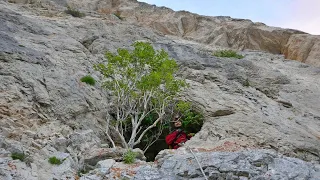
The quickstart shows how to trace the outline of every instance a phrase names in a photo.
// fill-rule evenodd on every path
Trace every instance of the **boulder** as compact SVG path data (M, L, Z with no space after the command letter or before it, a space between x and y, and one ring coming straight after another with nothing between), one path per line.
M83 152L89 149L97 148L101 146L101 141L99 137L95 134L93 130L89 129L90 130L78 131L80 132L75 132L69 135L68 140L69 138L70 145L72 148Z
M95 148L97 149L92 148L92 149L84 154L84 163L92 166L96 166L99 161L108 159L112 159L116 161L121 161L123 157L123 154L128 150L121 148ZM146 158L141 150L136 148L137 149L133 149L133 153L134 151L137 155L136 158L142 160L146 161Z
M155 167L147 165L139 169L134 179L138 180L143 179L204 179L202 172L201 174L200 165L208 179L297 179L316 180L320 170L317 165L294 158L286 157L273 151L267 150L254 150L234 152L199 152L195 149L192 149L193 155L190 151L190 149L179 149L175 151L164 152L161 154L168 154L158 160L162 161ZM199 165L197 162L198 159Z
M107 160L99 161L97 164L97 168L103 168L110 169L116 161L113 159L105 159Z
M93 172L91 172L91 174L93 173L100 176L100 177L104 177L106 175L110 173L110 169L116 162L115 160L111 159L107 159L105 160L99 161L96 166L96 170L95 168Z

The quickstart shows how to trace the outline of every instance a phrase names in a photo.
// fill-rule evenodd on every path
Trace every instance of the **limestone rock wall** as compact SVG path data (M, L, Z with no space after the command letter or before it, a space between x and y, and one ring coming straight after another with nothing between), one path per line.
M292 43L302 43L298 46L292 45L282 51L304 58L303 50L296 47L318 48L317 40L313 40L309 35L294 31L271 30L267 27L247 21L238 22L226 17L199 17L205 27L212 21L218 21L211 27L218 28L219 23L229 23L236 28L236 23L240 23L238 36L221 36L222 41L204 43L202 39L194 40L192 36L198 37L192 22L198 22L198 19L186 12L177 13L180 17L187 16L183 25L176 26L176 30L165 28L170 33L160 33L151 26L142 24L132 16L127 16L131 12L150 11L174 13L169 9L156 7L134 1L112 1L111 7L109 1L77 1L87 16L83 18L76 18L64 13L66 3L71 3L76 1L12 1L0 1L0 140L0 178L12 178L16 176L22 179L32 179L63 178L75 175L81 160L76 158L95 149L108 148L108 143L104 134L105 116L109 106L109 94L98 85L91 87L79 81L82 76L90 74L97 79L101 78L92 68L93 64L103 61L103 55L106 50L113 51L120 47L130 48L130 44L137 40L150 41L157 49L164 48L181 66L181 76L185 76L191 86L183 97L192 101L204 112L206 120L202 130L187 144L191 147L202 148L214 151L234 151L249 148L263 148L272 149L289 156L297 157L304 160L319 162L320 152L320 98L320 69L311 65L288 60L284 56L249 50L239 52L246 57L240 60L214 57L211 52L219 47L213 45L230 46L224 42L232 41L239 46L249 46L252 41L236 41L243 37L241 27L251 26L260 28L259 33L253 33L256 37L267 32L279 40L275 41L263 35L264 40L254 41L275 53L280 46ZM50 165L47 160L52 156L61 156L68 159L61 168ZM13 161L9 155L13 152L24 152L29 155L30 162ZM318 51L310 51L307 61L317 63ZM111 12L99 12L98 3L107 3ZM12 173L14 165L19 169L28 169L24 175ZM122 20L111 13L118 12L126 19ZM273 46L262 45L266 41L277 44ZM187 31L185 37L176 34ZM284 33L287 40L280 39Z
M198 152L194 149L194 155L190 153L190 150L184 149L173 152L165 151L158 158L158 163L156 167L149 166L145 166L139 169L136 175L133 179L137 180L142 179L205 179L195 158L197 159L202 167L205 174L208 179L241 179L245 180L252 179L299 179L314 180L318 179L320 172L319 166L314 164L304 162L298 159L280 156L272 151L263 151L259 150L235 152L234 153L218 152Z
M220 46L239 50L250 49L266 51L275 54L284 54L286 58L300 61L319 66L319 49L318 45L320 42L319 36L310 35L297 30L285 29L267 26L262 23L255 23L249 20L241 19L235 19L228 17L210 17L202 16L188 12L183 11L175 12L170 9L151 6L143 3L139 3L139 6L128 10L123 7L123 16L127 18L129 21L136 22L140 25L150 27L164 34L177 36L185 39L194 41L213 46ZM294 47L301 47L298 49Z
M223 48L230 48L240 50L249 49L266 51L275 54L284 54L286 58L296 60L317 66L319 66L320 59L319 54L319 46L320 40L319 36L312 35L296 30L271 27L259 22L255 23L250 20L244 19L236 19L226 16L209 17L195 14L185 11L180 11L176 12L168 8L163 7L159 7L134 0L96 0L92 1L84 0L29 0L10 0L10 2L26 4L39 4L47 6L49 8L63 9L68 5L73 8L92 13L98 13L100 17L102 15L115 14L120 15L128 22L151 28L156 31L165 35L176 36L188 40L196 41L205 45L216 46Z

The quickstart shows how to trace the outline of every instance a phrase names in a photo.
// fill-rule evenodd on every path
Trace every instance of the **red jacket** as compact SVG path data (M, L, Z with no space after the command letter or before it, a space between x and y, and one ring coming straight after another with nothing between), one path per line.
M177 130L174 131L168 135L166 137L166 143L168 144L169 148L178 149L180 147L179 144L180 143L184 143L191 138L191 137L186 134L186 133L182 131L180 132Z

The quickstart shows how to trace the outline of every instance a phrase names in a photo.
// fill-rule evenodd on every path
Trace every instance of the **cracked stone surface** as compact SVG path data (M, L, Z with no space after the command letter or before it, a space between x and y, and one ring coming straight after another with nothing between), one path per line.
M47 179L71 177L75 179L82 161L80 157L93 149L108 148L108 142L105 136L105 116L109 106L109 94L98 85L88 86L80 81L81 77L90 73L96 80L101 77L92 68L93 64L101 62L105 51L115 51L118 47L127 48L135 41L148 41L157 49L161 48L167 51L171 57L176 59L181 67L181 76L185 77L191 88L183 94L184 98L193 102L205 114L205 122L201 130L186 144L191 147L205 150L230 152L251 149L271 149L288 156L319 163L320 157L320 68L311 65L286 59L284 55L276 55L254 50L239 51L245 59L220 58L212 56L213 51L220 48L213 44L206 44L190 39L159 33L159 29L132 20L128 17L122 21L111 13L121 5L122 17L140 4L147 12L150 6L132 1L112 1L78 1L46 0L34 2L21 0L1 1L0 3L0 152L0 179ZM87 16L83 18L75 18L63 12L67 3L78 3ZM62 167L52 166L47 162L48 158L58 154L68 154L68 159ZM295 168L290 161L278 159L271 166L289 165L292 172L280 172L295 177ZM12 152L26 153L30 162L20 162L9 157ZM315 50L309 60L317 61ZM105 9L93 10L100 3ZM131 169L125 176L134 177ZM150 173L158 174L158 170L149 169ZM160 12L165 8L152 8ZM22 174L17 173L15 166L19 169ZM91 174L89 179L99 176ZM113 169L116 175L120 169ZM121 170L122 164L117 164ZM196 170L188 172L194 174ZM209 172L214 174L215 169ZM185 172L179 172L181 176Z
M291 179L296 179L315 180L319 178L320 168L311 163L305 162L299 159L286 157L278 154L273 151L263 150L257 150L234 152L199 152L193 150L208 179L233 179L231 180L258 179L264 180L271 179L276 179L280 180ZM194 157L187 149L179 149L178 151L166 150L168 152L160 152L167 155L159 157L157 166L152 166L148 165L140 168L134 178L138 180L147 179L151 180L162 179L170 180L177 179L204 179L199 166Z

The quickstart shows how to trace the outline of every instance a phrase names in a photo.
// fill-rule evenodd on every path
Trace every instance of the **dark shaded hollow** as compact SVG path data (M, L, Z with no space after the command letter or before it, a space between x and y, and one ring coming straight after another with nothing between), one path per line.
M144 155L146 156L147 160L147 162L153 162L158 153L163 150L169 148L165 141L166 136L176 129L172 126L170 129L164 130L158 140L152 145L148 148ZM194 134L200 131L203 125L203 120L202 123L198 124L193 124L189 126L183 128L183 129L187 134L190 133L194 133ZM145 145L144 143L141 143L135 147L138 148L143 149Z

